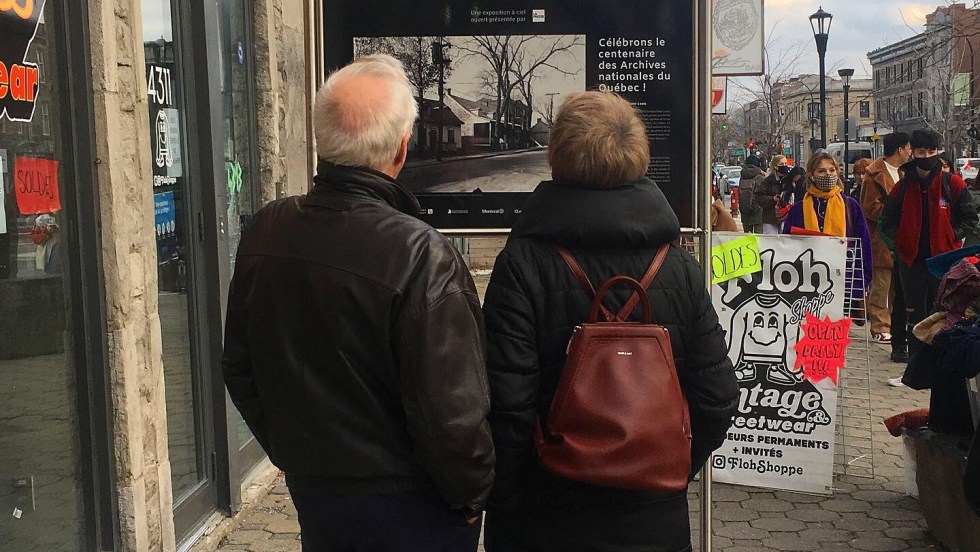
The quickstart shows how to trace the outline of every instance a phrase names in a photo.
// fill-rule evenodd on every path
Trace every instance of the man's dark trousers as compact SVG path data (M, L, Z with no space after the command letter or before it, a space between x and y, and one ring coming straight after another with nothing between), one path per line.
M467 525L461 517L450 512L433 491L416 491L377 495L342 496L290 491L299 518L303 552L475 552L479 542L480 524Z
M900 271L901 261L895 259L892 271L892 286L894 290L894 298L891 303L890 323L891 325L891 348L893 353L897 353L904 354L908 353L908 315L904 292L901 280Z
M937 297L940 280L928 272L924 260L916 260L911 267L907 266L899 260L901 281L908 314L907 326L911 329L931 314ZM910 331L907 337L910 356L915 354L924 344Z

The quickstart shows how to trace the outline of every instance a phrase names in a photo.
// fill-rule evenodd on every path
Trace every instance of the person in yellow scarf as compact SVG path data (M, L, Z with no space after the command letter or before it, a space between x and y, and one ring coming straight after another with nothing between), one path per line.
M871 239L865 218L859 203L851 197L844 195L838 165L833 157L823 152L812 156L807 162L806 171L807 190L802 200L793 205L784 222L783 234L809 234L813 233L859 239L860 246L853 242L848 256L847 279L848 297L855 303L863 300L865 292L871 282L873 265ZM860 275L854 274L857 268L863 269ZM856 264L859 255L860 265Z

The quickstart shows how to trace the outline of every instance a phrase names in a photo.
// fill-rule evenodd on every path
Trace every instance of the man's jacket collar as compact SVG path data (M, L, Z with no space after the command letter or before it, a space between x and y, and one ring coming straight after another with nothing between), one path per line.
M394 179L383 173L369 168L344 166L320 159L317 166L317 173L313 180L314 185L303 201L307 203L333 208L343 208L343 204L358 200L377 201L383 202L404 213L414 216L419 215L420 207L417 198Z

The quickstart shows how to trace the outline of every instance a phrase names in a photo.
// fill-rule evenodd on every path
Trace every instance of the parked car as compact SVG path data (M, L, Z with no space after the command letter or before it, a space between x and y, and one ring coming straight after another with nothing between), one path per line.
M847 144L847 175L853 174L853 164L858 160L863 158L874 159L874 148L872 144L865 142L849 141ZM832 156L836 160L839 165L843 166L844 161L844 142L835 142L830 144L826 148L826 152Z
M965 180L969 182L975 180L978 175L978 169L980 169L980 158L960 158L956 160L955 167L955 171Z
M726 166L719 170L722 175L727 181L728 193L729 195L732 189L736 189L739 187L741 170L741 166Z

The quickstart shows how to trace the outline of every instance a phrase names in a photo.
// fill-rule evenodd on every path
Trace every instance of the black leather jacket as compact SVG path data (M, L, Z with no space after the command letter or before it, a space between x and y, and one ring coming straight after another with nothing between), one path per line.
M416 199L385 174L321 162L310 194L275 201L256 213L241 239L228 302L223 372L230 396L272 461L286 473L289 487L336 494L369 494L435 488L452 509L469 515L482 509L494 478L494 454L486 418L489 407L483 320L475 287L462 258L441 234L413 216L420 209Z

